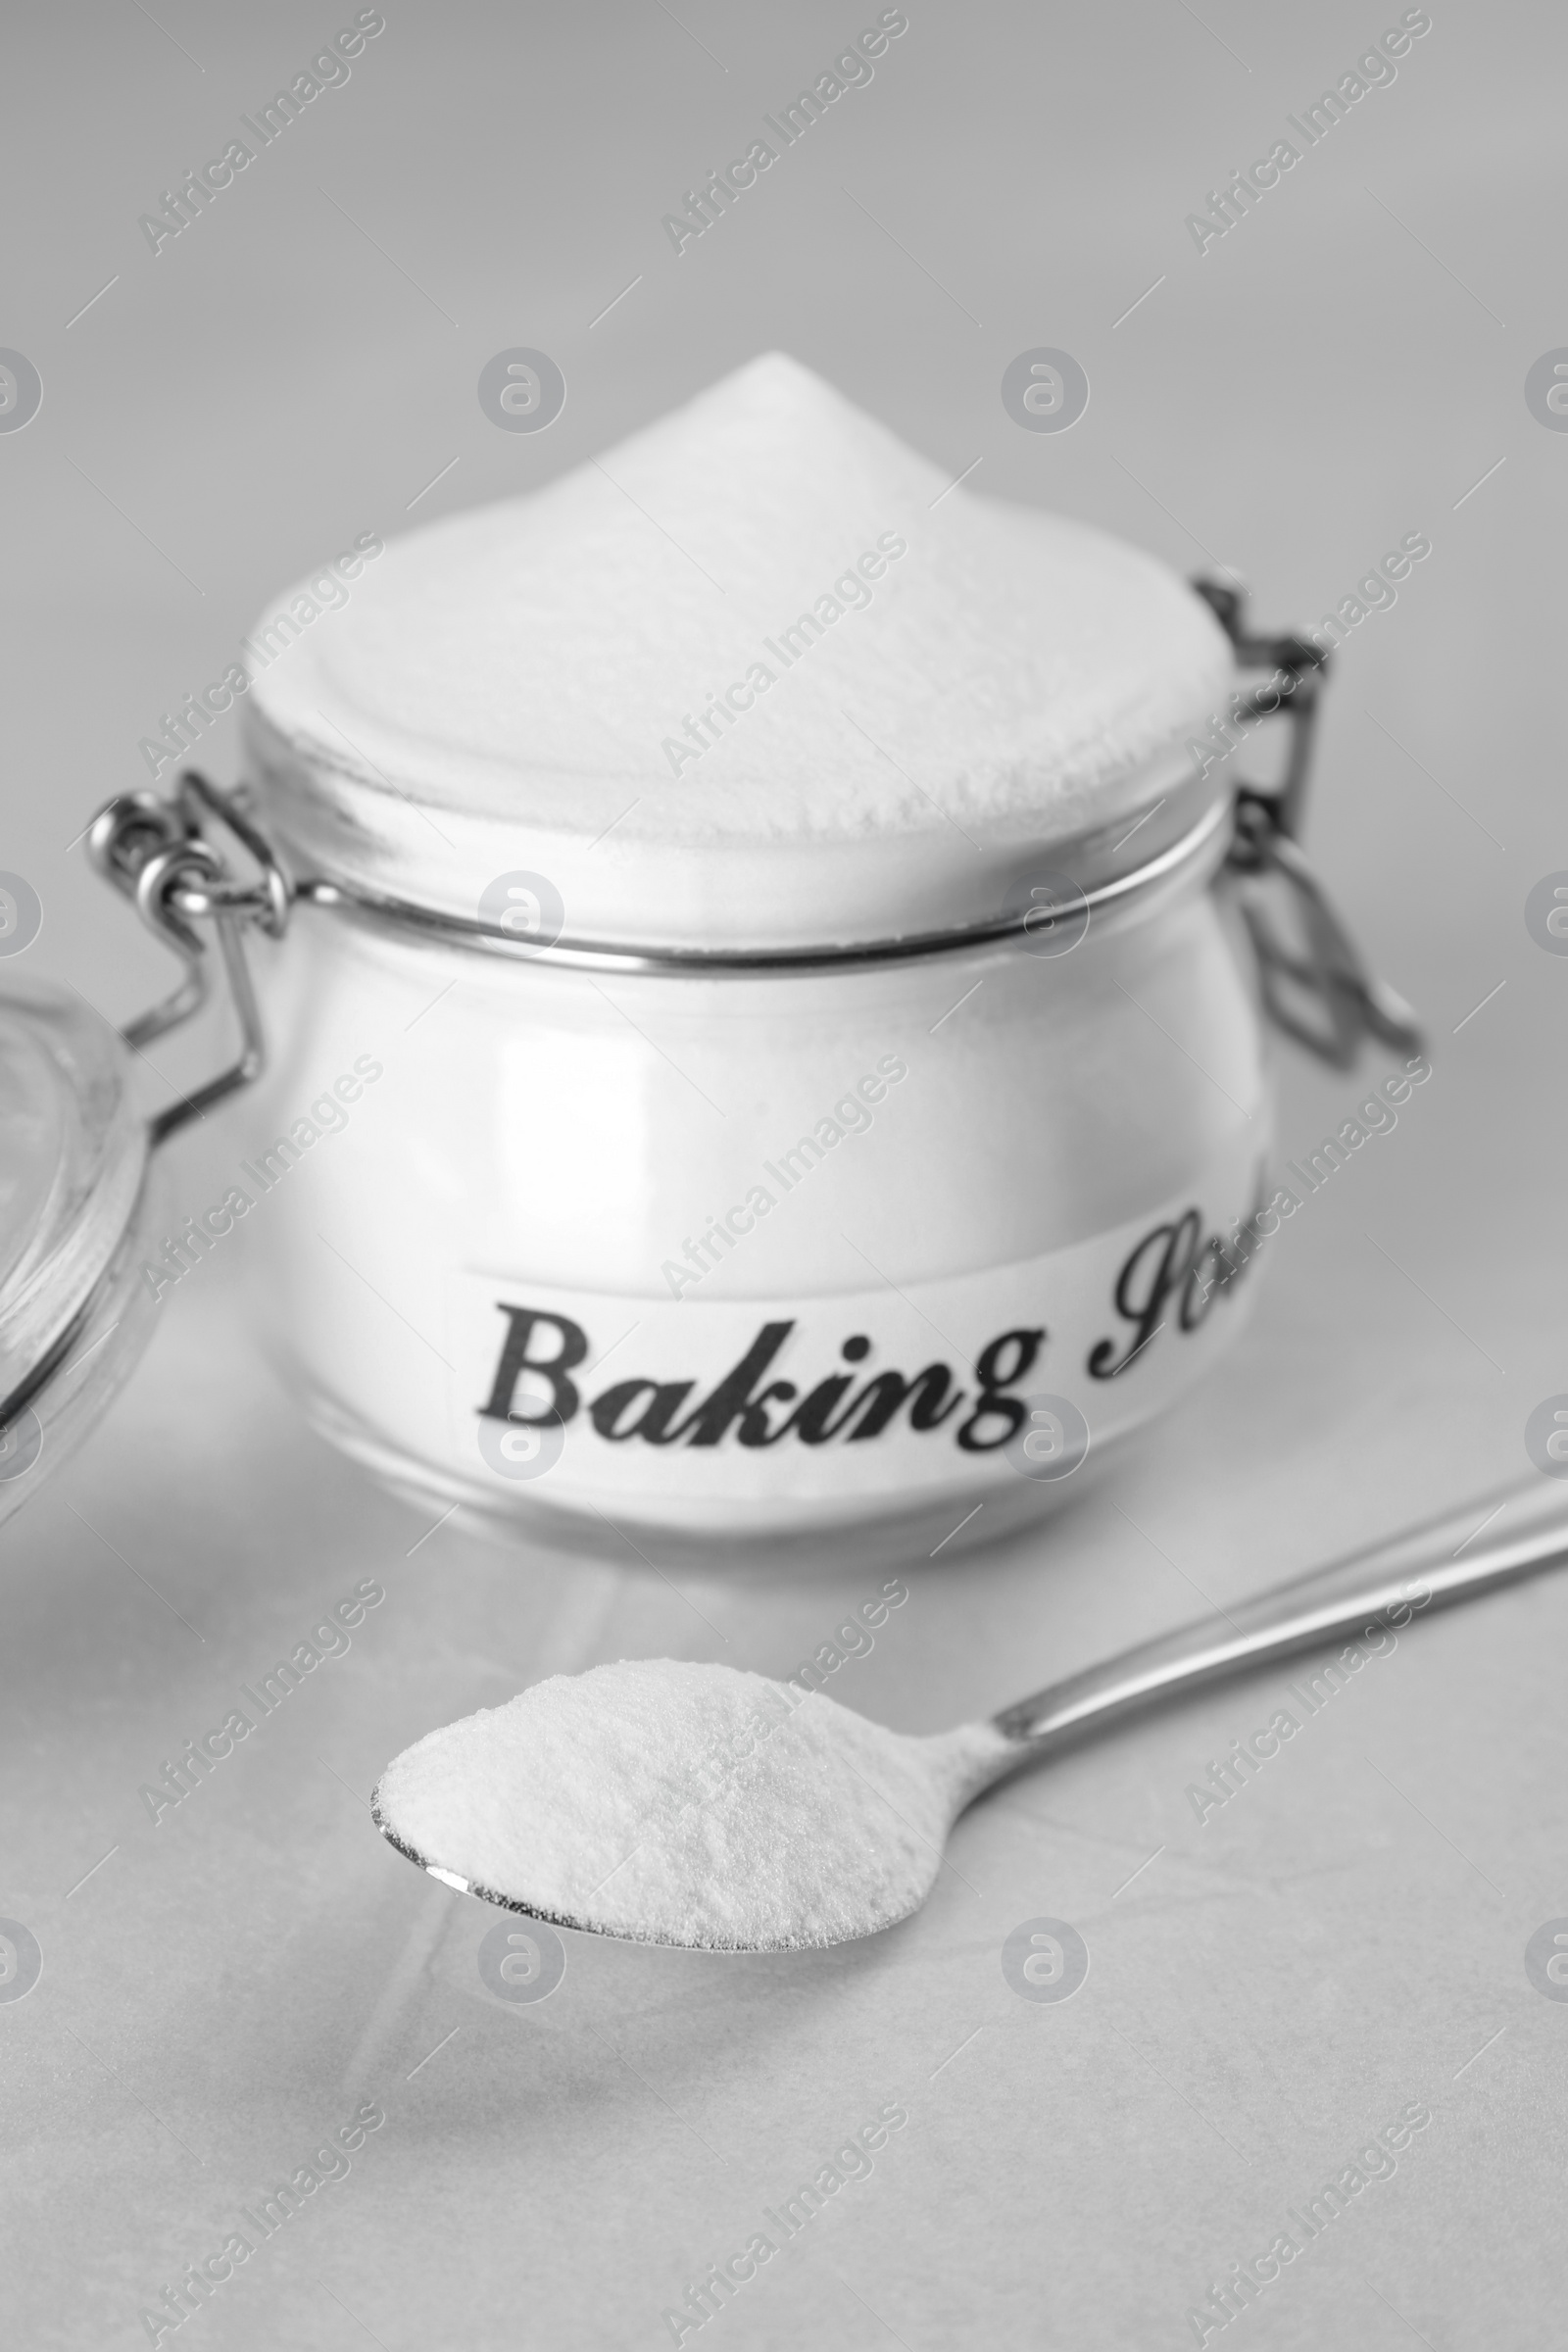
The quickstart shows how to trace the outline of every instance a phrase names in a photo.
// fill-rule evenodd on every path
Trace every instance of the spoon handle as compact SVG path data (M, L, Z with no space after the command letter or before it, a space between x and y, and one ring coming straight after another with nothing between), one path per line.
M1082 1732L1231 1673L1367 1633L1380 1647L1390 1628L1401 1628L1420 1610L1477 1596L1526 1575L1568 1561L1568 1494L1542 1479L1528 1488L1503 1491L1134 1647L1011 1705L993 1720L1019 1748L1001 1768L1008 1772Z

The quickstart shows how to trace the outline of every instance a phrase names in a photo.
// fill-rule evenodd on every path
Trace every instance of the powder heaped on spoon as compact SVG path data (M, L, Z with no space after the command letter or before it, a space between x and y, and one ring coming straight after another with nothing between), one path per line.
M935 1878L952 1816L1009 1744L987 1726L920 1740L892 1733L824 1697L728 1667L657 1660L620 1663L545 1681L499 1708L481 1711L427 1736L388 1765L374 1799L381 1829L427 1867L547 1918L631 1939L720 1949L777 1949L836 1943L887 1927L918 1907Z

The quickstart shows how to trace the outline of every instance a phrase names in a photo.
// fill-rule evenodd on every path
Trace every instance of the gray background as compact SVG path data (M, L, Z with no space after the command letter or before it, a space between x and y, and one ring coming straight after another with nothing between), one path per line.
M3 853L44 901L44 931L23 960L122 1016L169 984L166 963L70 846L173 701L220 674L266 598L348 540L544 481L762 348L785 347L978 487L1092 517L1190 568L1221 561L1252 582L1263 619L1315 618L1409 530L1434 554L1352 636L1331 692L1310 843L1361 935L1430 1022L1436 1077L1273 1246L1268 1288L1239 1354L1118 1485L1030 1544L910 1577L912 1599L836 1694L906 1729L934 1728L1218 1599L1530 1470L1523 1423L1568 1377L1562 1343L1560 1011L1568 965L1526 935L1526 892L1568 860L1548 716L1560 616L1564 439L1527 412L1525 370L1568 336L1554 241L1562 32L1547 11L1443 6L1398 72L1201 259L1182 220L1344 71L1398 10L1123 7L1083 14L923 4L862 87L678 259L659 220L877 12L587 8L558 15L389 5L387 29L302 120L155 260L135 221L347 21L292 5L247 13L162 3L38 12L13 35L4 147L7 287L0 336L40 369L43 410L0 446L8 732ZM474 1963L489 1918L402 1867L369 1833L364 1797L386 1756L428 1726L558 1669L663 1651L787 1672L865 1592L853 1560L788 1588L506 1556L384 1498L310 1438L251 1348L238 1265L213 1265L165 1306L154 1349L95 1446L3 1539L3 1910L39 1937L45 1975L0 2021L16 2242L0 2305L20 2342L131 2346L139 2308L369 2095L387 2126L189 2327L215 2346L657 2345L661 2310L890 2098L911 2117L876 2162L703 2333L737 2346L1190 2343L1186 2309L1410 2099L1435 2121L1240 2325L1267 2346L1533 2344L1558 2314L1567 2012L1526 1982L1524 1944L1567 1904L1561 1684L1568 1588L1548 1582L1413 1632L1205 1829L1182 1789L1281 1699L1267 1681L1195 1703L1003 1793L966 1824L927 1914L888 1938L811 1959L714 1962L570 1938L565 1983L538 2009L492 2000ZM389 1599L239 1757L155 1832L135 1788L359 1577ZM1006 362L1035 344L1072 351L1094 386L1088 416L1063 436L1018 431L997 394ZM1008 1932L1041 1913L1072 1921L1092 1950L1088 1984L1060 2009L1017 1999L999 1965ZM501 434L474 398L484 361L518 343L553 355L570 394L547 434ZM1360 1090L1285 1057L1282 1146L1310 1147ZM249 1145L242 1103L180 1150L185 1205Z

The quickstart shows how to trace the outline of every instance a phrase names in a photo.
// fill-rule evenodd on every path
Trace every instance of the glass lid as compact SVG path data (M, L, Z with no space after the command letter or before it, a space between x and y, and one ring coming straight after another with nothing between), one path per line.
M131 1098L128 1052L118 1034L78 998L45 984L15 981L0 994L0 1517L26 1498L52 1431L51 1457L83 1429L136 1352L134 1226L146 1190L149 1132Z

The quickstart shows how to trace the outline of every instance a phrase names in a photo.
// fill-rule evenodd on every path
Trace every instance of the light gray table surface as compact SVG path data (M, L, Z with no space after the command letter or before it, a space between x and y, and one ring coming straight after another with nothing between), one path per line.
M214 1261L171 1298L149 1358L94 1443L4 1536L4 1908L37 1935L45 1971L31 1995L0 2011L11 2165L9 2324L27 2344L133 2343L140 2310L370 2098L386 2125L187 2325L217 2345L639 2344L671 2340L660 2315L891 2101L909 2122L708 2328L737 2344L1191 2341L1186 2311L1412 2100L1434 2120L1247 2321L1269 2345L1347 2344L1522 2342L1559 2307L1566 2008L1531 1988L1522 1956L1532 1931L1566 1908L1562 1691L1568 1580L1546 1580L1408 1631L1226 1807L1199 1825L1185 1788L1286 1699L1279 1675L1215 1691L998 1791L962 1825L927 1911L879 1940L809 1957L697 1957L567 1936L567 1975L547 2003L510 2007L483 1987L475 1953L498 1915L416 1874L373 1834L366 1796L383 1761L421 1731L544 1676L629 1654L709 1657L786 1674L871 1588L851 1556L791 1587L511 1554L387 1497L315 1440L247 1342L242 1286ZM909 1569L910 1597L835 1695L904 1729L932 1729L1434 1506L1524 1473L1520 1404L1544 1386L1538 1312L1562 1271L1507 1274L1516 1244L1470 1204L1491 1171L1486 1058L1472 1047L1288 1229L1249 1334L1209 1388L1082 1509L1002 1551ZM137 1791L367 1577L387 1599L190 1797L152 1826ZM1000 1967L1007 1932L1039 1915L1073 1923L1092 1953L1088 1983L1059 2008L1020 1999ZM1509 1182L1509 1226L1551 1232L1550 1185L1527 1166ZM1512 2246L1499 2335L1496 2245Z
M136 216L309 55L328 22L302 1L230 17L165 0L156 11L37 12L18 32L3 174L13 237L0 337L40 367L45 406L0 447L9 730L3 865L33 878L46 922L26 960L122 1017L170 984L167 962L84 870L78 834L106 793L147 780L136 744L182 695L222 671L266 597L369 524L388 530L546 480L763 348L788 348L974 484L1099 521L1187 568L1234 564L1270 621L1314 618L1407 530L1430 531L1433 558L1346 646L1331 694L1310 841L1363 939L1430 1024L1435 1077L1271 1245L1253 1320L1215 1380L1082 1508L1003 1551L910 1566L910 1597L835 1694L901 1729L932 1729L1468 1495L1527 1478L1526 1416L1568 1385L1561 1041L1568 966L1526 933L1526 892L1567 862L1556 716L1567 441L1526 410L1526 369L1568 338L1552 234L1562 26L1539 8L1444 8L1400 71L1221 244L1199 256L1183 217L1381 29L1366 9L919 10L872 82L700 247L672 254L659 217L854 29L825 0L795 11L397 9L345 86L156 258ZM413 1872L372 1832L366 1798L384 1761L422 1731L552 1672L661 1652L787 1672L868 1590L853 1555L792 1583L510 1553L386 1495L318 1442L256 1350L238 1247L166 1299L151 1351L90 1446L0 1535L0 1911L37 1936L43 1976L0 2014L5 2199L0 2326L30 2352L131 2352L144 2307L369 2099L386 2122L178 2334L215 2352L656 2347L664 2310L889 2102L909 2120L689 2345L1140 2352L1196 2340L1187 2311L1411 2101L1433 2121L1216 2342L1365 2352L1534 2346L1561 2335L1568 2011L1526 1979L1526 1941L1568 1908L1567 1579L1545 1579L1401 1636L1224 1810L1199 1824L1185 1788L1282 1701L1267 1675L1173 1709L1000 1791L964 1822L926 1912L877 1941L806 1958L699 1958L571 1936L564 1982L538 2006L490 1995L474 1957L493 1915ZM189 1800L152 1825L138 1788L362 1578L387 1599ZM538 445L493 431L473 397L479 368L514 343L553 351L572 396ZM1036 344L1076 351L1095 396L1070 435L1020 434L997 398L1003 368ZM1039 1915L1072 1922L1093 1955L1088 1982L1061 2006L1019 1998L1000 1965L1008 1932ZM1357 1082L1282 1054L1281 1151L1311 1147L1387 1066L1372 1053ZM252 1140L239 1102L174 1163L187 1202ZM239 768L229 719L209 748L220 777ZM211 1040L159 1058L187 1084Z

